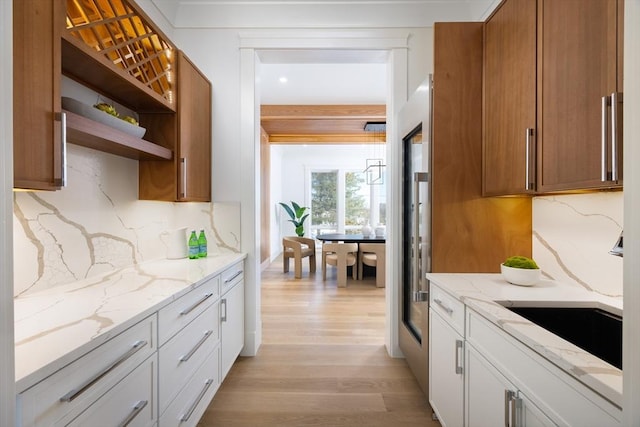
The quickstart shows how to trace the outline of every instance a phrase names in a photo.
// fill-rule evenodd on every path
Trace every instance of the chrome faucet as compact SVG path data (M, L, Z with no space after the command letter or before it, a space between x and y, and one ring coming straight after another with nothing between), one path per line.
M614 247L608 253L616 256L623 257L623 233L622 231Z

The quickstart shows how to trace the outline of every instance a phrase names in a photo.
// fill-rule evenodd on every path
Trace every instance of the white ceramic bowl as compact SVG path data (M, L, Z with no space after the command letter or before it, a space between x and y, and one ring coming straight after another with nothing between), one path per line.
M82 116L112 127L138 138L142 138L146 132L145 128L129 123L121 119L100 110L94 107L83 103L72 98L62 97L62 108Z
M539 282L541 278L541 269L527 269L508 267L501 263L501 271L502 275L506 281L512 284L522 286L532 286Z

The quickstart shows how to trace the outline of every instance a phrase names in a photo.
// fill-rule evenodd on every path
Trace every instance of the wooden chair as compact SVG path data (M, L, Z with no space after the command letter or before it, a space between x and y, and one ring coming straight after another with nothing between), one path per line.
M315 273L316 269L316 258L315 239L293 236L283 238L283 272L289 272L289 262L290 258L294 258L294 277L297 279L301 278L302 274L302 258L309 257L309 267L310 273Z
M338 287L347 287L347 267L352 265L352 274L354 281L357 277L357 268L356 263L357 261L358 243L324 243L322 249L323 281L326 280L326 276L327 264L337 267L337 283Z
M376 268L376 287L385 287L385 276L386 272L385 267L386 259L386 245L383 243L359 243L358 262L358 276L361 280L363 276L363 265L371 266Z

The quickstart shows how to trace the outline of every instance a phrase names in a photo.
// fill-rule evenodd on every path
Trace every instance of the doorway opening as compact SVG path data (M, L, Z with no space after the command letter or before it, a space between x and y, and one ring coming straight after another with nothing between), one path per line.
M386 97L387 137L386 153L388 185L387 204L389 208L386 214L389 221L387 228L387 252L392 255L387 257L387 286L385 290L385 345L389 354L395 357L403 355L398 348L397 330L398 296L395 288L398 281L395 255L399 233L394 230L397 226L393 220L399 216L394 207L398 205L399 195L396 187L399 179L393 167L398 161L397 147L390 148L395 130L392 118L406 98L407 88L407 34L400 36L397 31L382 30L373 32L378 35L359 33L350 36L343 33L324 35L318 33L279 37L269 34L264 38L253 36L240 40L241 54L241 128L240 137L243 156L254 159L254 170L243 179L242 210L243 233L241 237L243 248L255 248L253 253L248 259L247 269L249 286L245 305L246 343L243 355L254 355L261 342L260 273L261 269L260 244L261 220L263 207L260 189L264 188L261 178L261 156L265 151L261 145L260 118L260 68L266 64L284 64L295 63L291 58L304 56L306 63L321 62L317 58L327 58L334 54L344 62L345 57L359 57L361 63L380 62L380 57L386 58ZM272 200L264 209L275 215L277 200ZM379 58L372 62L373 57Z

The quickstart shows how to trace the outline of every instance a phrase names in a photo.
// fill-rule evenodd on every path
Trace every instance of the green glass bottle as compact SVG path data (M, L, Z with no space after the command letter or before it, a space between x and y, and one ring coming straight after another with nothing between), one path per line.
M199 247L200 249L198 238L195 231L196 230L192 230L188 243L189 253L189 257L190 259L194 259L198 258L199 254Z
M207 257L207 240L203 229L201 229L199 234L198 239L199 248L198 257L202 258Z

